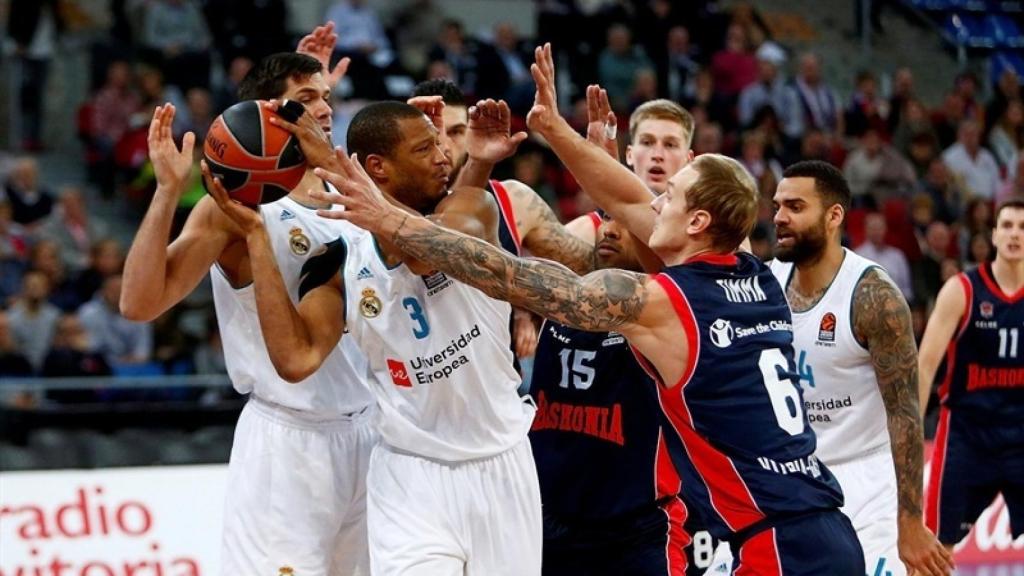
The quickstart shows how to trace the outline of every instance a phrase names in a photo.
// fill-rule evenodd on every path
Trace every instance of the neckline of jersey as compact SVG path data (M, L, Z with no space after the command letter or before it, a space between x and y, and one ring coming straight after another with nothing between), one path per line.
M1024 298L1024 287L1017 290L1017 292L1011 295L1006 294L998 284L991 269L992 262L987 262L979 267L979 272L982 279L988 288L995 296L1008 303L1013 304Z
M684 261L683 264L691 264L701 262L721 266L735 266L738 262L738 256L734 253L723 254L719 253L706 252L695 255Z
M833 277L829 282L820 298L808 309L800 312L794 311L791 304L789 305L792 315L803 315L808 314L815 310L828 295L835 281L842 271L848 255L851 251L847 248L843 246L843 258ZM789 285L791 284L797 270L796 266L794 263L791 268L789 277L783 290L788 305L789 300L787 294Z

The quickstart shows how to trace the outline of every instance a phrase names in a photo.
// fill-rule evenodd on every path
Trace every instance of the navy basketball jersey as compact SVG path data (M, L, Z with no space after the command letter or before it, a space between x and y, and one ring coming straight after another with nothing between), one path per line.
M1024 288L1013 295L1005 295L993 278L990 263L986 263L958 275L966 296L966 307L958 331L947 349L944 377L939 389L939 395L943 405L961 411L971 412L990 421L994 419L1002 423L1024 423L1024 348L1021 341L1021 334L1024 330Z
M842 506L843 497L838 484L828 469L815 458L816 439L805 415L793 357L791 314L782 290L767 266L750 254L700 256L681 265L667 267L655 278L667 292L684 328L690 352L690 362L680 382L672 388L658 387L669 430L665 435L671 456L680 474L687 501L695 507L713 535L726 540L746 529L773 523L773 519ZM648 361L640 360L655 374Z
M490 191L496 200L499 210L498 233L501 247L510 253L517 256L521 256L521 240L518 229L511 200L506 189L499 180L490 180Z
M538 408L530 434L546 514L573 520L609 518L654 505L655 501L679 493L679 478L672 466L662 439L662 416L654 383L635 359L625 338L621 334L585 332L547 320L543 325L537 349L530 392Z

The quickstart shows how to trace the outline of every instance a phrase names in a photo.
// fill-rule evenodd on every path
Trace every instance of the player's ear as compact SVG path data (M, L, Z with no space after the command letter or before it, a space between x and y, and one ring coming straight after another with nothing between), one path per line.
M691 211L687 225L687 235L694 236L707 230L710 226L712 218L709 212L701 209Z
M632 144L628 144L626 148L625 155L625 161L628 166L633 167L634 163L632 155Z
M388 169L386 161L381 155L371 154L366 157L364 165L364 169L370 177L376 181L380 181L387 180L388 174Z
M829 208L827 218L829 227L833 229L839 229L842 227L845 217L845 211L842 206L842 204L834 204Z

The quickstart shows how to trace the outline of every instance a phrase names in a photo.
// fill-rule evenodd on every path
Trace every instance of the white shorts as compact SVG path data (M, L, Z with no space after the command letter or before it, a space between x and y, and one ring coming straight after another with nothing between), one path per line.
M539 484L529 441L525 438L518 445L493 457L456 463L445 463L400 452L381 444L373 451L368 478L368 524L372 575L380 576L539 576L541 570L542 526Z
M898 509L896 476L891 451L887 448L852 461L828 466L840 484L845 497L845 505L841 510L850 518L864 551L867 574L883 574L894 576L906 576L906 569L898 554Z
M222 544L221 573L225 576L256 575L278 575L283 567L291 567L294 574L304 576L348 576L368 573L368 554L366 530L366 475L372 449L377 442L375 405L361 412L329 421L309 421L293 411L253 398L245 405L237 425L230 459Z

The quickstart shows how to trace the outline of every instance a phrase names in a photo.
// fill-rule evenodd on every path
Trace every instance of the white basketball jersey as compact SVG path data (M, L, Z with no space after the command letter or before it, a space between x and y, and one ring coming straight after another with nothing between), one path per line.
M347 338L351 337L367 355L381 413L379 428L383 442L399 450L449 462L492 456L513 447L525 437L531 425L535 409L516 393L521 381L513 366L508 325L511 306L439 273L423 277L411 273L403 263L389 270L383 261L373 235L365 234L349 241L344 269Z
M889 448L886 412L868 352L854 337L852 322L852 303L855 287L866 271L879 265L844 248L845 255L839 271L823 297L808 311L793 314L794 349L807 416L818 440L816 455L828 465L842 463ZM785 291L791 279L794 264L775 260L769 265Z
M365 357L350 339L344 338L313 375L299 383L289 383L278 375L270 359L261 331L252 283L239 289L234 289L216 263L210 270L216 311L227 369L235 389L242 394L251 393L263 400L291 409L307 412L311 418L329 418L362 410L375 401L367 383L368 375ZM302 265L325 244L343 235L363 232L345 222L318 217L314 210L285 197L275 202L261 206L261 212L278 266L292 301L297 303Z

